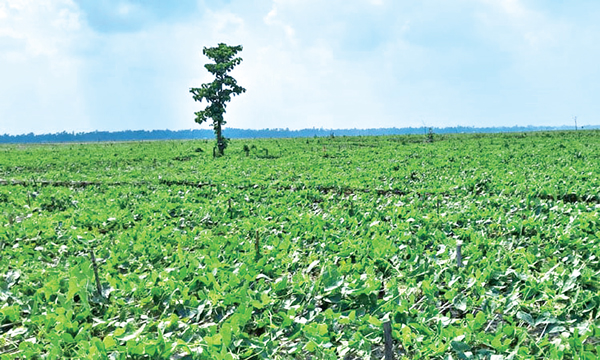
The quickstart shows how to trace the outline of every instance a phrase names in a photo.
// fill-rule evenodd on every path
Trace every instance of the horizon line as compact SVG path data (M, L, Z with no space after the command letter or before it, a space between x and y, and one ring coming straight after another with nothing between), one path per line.
M318 128L314 127L310 128L291 129L287 128L264 128L258 129L229 127L223 129L224 132L231 131L258 132L263 132L267 131L274 132L289 132L294 133L310 131L329 132L342 131L366 131L415 130L432 129L436 130L457 129L485 130L481 132L486 133L494 129L522 129L532 131L557 130L571 130L600 129L600 125L587 124L575 127L574 125L560 125L556 126L542 125L524 125L502 126L471 126L463 125L445 126L441 127L437 126L399 127L376 127L354 128L326 128L322 127ZM0 134L0 138L13 137L39 136L74 135L81 135L102 133L109 134L114 134L130 132L171 132L175 133L182 132L193 132L197 131L204 132L213 132L213 129L200 129L196 128L172 130L164 127L164 129L137 129L115 130L101 130L83 131L77 132L73 130L70 131L64 130L60 132L42 133L37 133L31 132L27 133L13 134L6 133ZM470 133L476 133L479 131L470 131Z

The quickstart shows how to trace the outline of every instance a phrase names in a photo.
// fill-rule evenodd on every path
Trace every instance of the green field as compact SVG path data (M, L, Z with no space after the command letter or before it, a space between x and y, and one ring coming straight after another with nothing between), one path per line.
M424 136L352 137L264 140L233 140L224 157L212 159L213 141L186 141L0 146L0 359L383 359L383 322L391 322L395 359L599 359L600 349L600 131L572 132L436 136L434 143L424 143ZM462 267L457 262L457 243L461 243Z

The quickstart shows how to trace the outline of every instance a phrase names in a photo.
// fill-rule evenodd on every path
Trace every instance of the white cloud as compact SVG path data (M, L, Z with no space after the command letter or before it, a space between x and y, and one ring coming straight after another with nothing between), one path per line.
M231 127L265 128L420 126L522 124L562 124L565 114L577 112L582 120L600 110L594 96L600 89L600 76L596 65L600 58L600 47L595 40L600 32L592 17L558 15L531 2L512 0L466 0L451 3L435 0L415 3L366 0L320 2L315 0L263 0L251 3L234 0L225 5L207 6L181 16L158 20L162 8L148 9L144 3L120 1L21 0L0 0L0 133L127 129L194 128L193 113L203 106L193 101L187 89L212 80L203 66L206 61L201 48L223 42L234 45L243 44L243 62L232 74L249 91L233 99L227 109L226 119ZM99 5L112 6L94 19L90 15Z
M527 15L528 11L521 2L520 0L498 0L490 1L488 0L487 2L492 5L498 6L502 8L506 13L512 16L518 17L522 17Z
M82 103L78 75L81 61L70 54L80 38L82 26L79 20L76 6L69 0L55 1L46 0L26 1L5 0L0 5L4 18L0 25L0 43L7 47L7 51L0 51L0 77L4 80L0 85L0 119L0 132L33 132L60 131L67 129L89 129L84 125L87 119Z
M295 32L294 28L290 25L286 23L278 17L277 3L274 3L272 8L264 18L264 22L268 25L276 28L278 27L283 30L285 34L288 41L296 45Z
M118 4L116 9L116 13L121 16L127 16L129 15L136 10L138 11L141 9L137 6L126 2L123 2Z
M264 18L265 23L268 25L272 25L276 23L275 17L276 19L277 15L277 9L275 5L274 5L272 9L269 12Z
M73 2L66 0L61 1L45 0L34 1L30 0L4 0L3 7L6 20L0 24L0 36L23 40L29 53L35 55L53 55L71 41L71 32L80 29L79 20Z

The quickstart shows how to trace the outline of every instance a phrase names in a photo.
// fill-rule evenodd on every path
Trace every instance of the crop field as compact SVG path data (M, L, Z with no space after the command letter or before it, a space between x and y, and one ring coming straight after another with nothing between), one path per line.
M263 140L232 140L224 157L212 159L213 141L184 141L0 146L0 359L384 359L387 329L391 328L391 348L394 359L600 359L600 131L566 132L482 135L437 135L432 143L424 142L425 136L345 137Z

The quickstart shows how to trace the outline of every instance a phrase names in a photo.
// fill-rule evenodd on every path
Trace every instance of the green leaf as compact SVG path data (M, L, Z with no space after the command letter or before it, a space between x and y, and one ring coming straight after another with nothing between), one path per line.
M63 341L67 342L68 343L73 343L74 341L74 339L72 335L68 333L63 333L62 336Z
M117 338L121 341L127 342L131 340L133 340L139 337L142 332L144 331L146 324L143 324L140 328L133 333L129 335Z
M108 335L106 336L105 336L103 340L102 340L106 349L109 350L110 350L117 346L117 345L113 337L114 336Z
M317 327L318 332L320 336L324 336L325 335L328 333L328 328L326 324L318 324Z
M467 308L467 300L465 296L461 294L459 294L454 298L453 303L453 304L455 307L457 309L464 312Z
M382 325L382 321L381 321L375 317L371 315L369 315L369 317L368 322L373 325L377 327L383 326Z
M9 289L16 284L21 276L21 272L18 270L9 270L5 276L8 290Z
M451 341L451 345L454 350L458 352L466 352L471 350L470 346L463 342L459 341Z
M322 281L324 285L324 292L328 293L340 287L344 282L344 280L335 267L327 267L322 276Z
M215 346L220 346L222 342L222 335L220 334L216 334L213 336L208 336L204 338L207 343L207 344Z
M317 344L312 340L310 340L305 346L305 348L307 351L312 353L313 352L317 349Z
M525 322L531 326L535 326L535 322L532 316L529 314L522 311L518 311L517 314L517 318Z
M486 323L487 319L485 313L481 312L483 311L478 311L473 321L474 329L479 329Z

